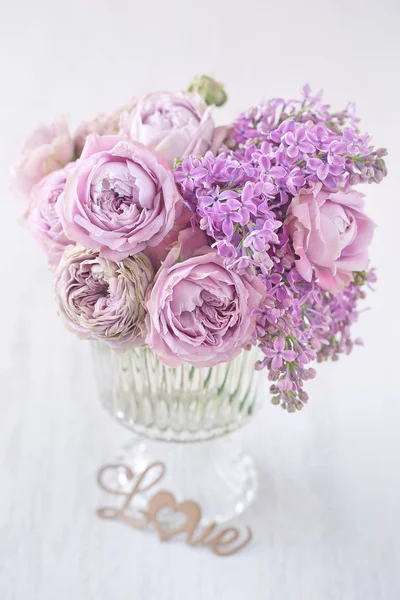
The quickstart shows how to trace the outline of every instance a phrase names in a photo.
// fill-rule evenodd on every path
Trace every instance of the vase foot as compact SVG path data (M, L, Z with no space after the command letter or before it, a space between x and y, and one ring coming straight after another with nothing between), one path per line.
M178 503L191 499L200 505L202 513L201 526L206 526L213 522L222 524L243 513L255 497L258 485L257 473L253 459L242 452L240 445L231 436L195 443L165 442L139 438L121 449L116 458L115 463L128 465L137 478L150 464L159 461L165 463L166 471L164 477L147 491L135 495L130 508L135 512L146 511L149 499L162 490L170 490ZM115 471L113 484L117 489L128 492L132 485L127 479L125 470ZM177 514L163 515L165 529L177 527Z

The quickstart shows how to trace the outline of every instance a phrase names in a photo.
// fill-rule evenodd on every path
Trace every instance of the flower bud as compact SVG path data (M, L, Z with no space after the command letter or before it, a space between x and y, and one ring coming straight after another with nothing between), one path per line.
M211 77L204 75L193 79L189 86L188 91L197 93L202 96L207 105L212 105L221 106L228 100L223 85L219 83Z

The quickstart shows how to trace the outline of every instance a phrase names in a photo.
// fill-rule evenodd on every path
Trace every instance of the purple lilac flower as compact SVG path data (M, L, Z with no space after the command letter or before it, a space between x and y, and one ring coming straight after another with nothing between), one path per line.
M270 208L271 186L264 183L264 168L260 163L259 153L252 159L248 161L239 160L231 153L215 156L208 152L203 158L188 157L175 170L175 179L187 206L193 214L193 220L215 240L215 247L220 255L224 257L231 266L235 265L241 273L251 266L267 274L273 265L268 253L272 244L279 242L275 231L282 225ZM271 168L271 177L282 175L280 169L274 173Z
M295 350L285 350L285 341L282 337L277 336L274 341L272 347L266 347L262 350L267 358L272 358L271 363L271 368L275 371L281 369L284 361L293 361L297 356Z
M273 169L279 166L286 170L280 183L281 197L285 198L284 186L286 185L291 195L295 194L293 183L294 174L292 169L297 168L296 177L301 170L304 179L300 186L320 181L333 192L357 183L370 182L380 182L387 172L383 158L387 152L383 149L374 150L370 143L369 136L358 131L353 105L349 105L346 110L339 113L331 113L329 105L321 104L321 93L312 96L309 86L304 86L303 91L303 99L299 101L293 100L286 102L281 99L270 100L240 115L234 123L231 134L225 142L225 146L248 157L248 149L256 147L262 149L262 144L268 143L268 159Z

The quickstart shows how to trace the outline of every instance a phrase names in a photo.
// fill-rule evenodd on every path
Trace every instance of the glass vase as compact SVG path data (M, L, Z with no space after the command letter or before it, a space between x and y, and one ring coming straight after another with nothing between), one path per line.
M147 492L133 497L133 510L145 510L149 498L162 488L171 491L178 502L188 499L194 500L201 505L203 526L213 521L220 524L243 512L254 498L258 484L256 470L252 458L243 453L238 442L227 435L245 424L254 414L257 408L261 381L266 382L265 373L255 371L254 364L259 357L257 348L242 351L234 360L209 368L198 368L185 364L173 369L163 365L148 347L143 347L118 354L103 342L92 342L93 356L100 397L104 406L113 417L137 435L110 463L128 465L137 476L152 462L163 460L167 469L164 478ZM123 491L128 484L125 469L115 473L112 485Z

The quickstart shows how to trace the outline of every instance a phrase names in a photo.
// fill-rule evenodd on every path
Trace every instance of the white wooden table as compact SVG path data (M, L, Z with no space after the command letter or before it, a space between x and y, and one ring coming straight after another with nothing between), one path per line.
M394 193L400 156L397 139L399 116L398 44L399 10L396 2L312 2L306 7L292 0L284 4L204 0L199 6L185 1L140 3L74 0L65 4L41 0L4 5L0 27L0 68L2 84L0 122L1 155L0 250L0 600L348 600L397 600L400 596L400 405L398 352L399 328L399 195ZM95 472L130 435L101 410L92 376L88 346L65 331L57 316L46 266L37 246L17 224L18 208L7 190L7 172L25 135L40 121L51 120L59 113L71 113L75 123L97 109L111 109L137 92L160 88L182 88L192 74L207 70L226 82L232 101L225 113L228 118L263 94L293 95L304 81L326 88L326 97L339 107L349 98L357 100L364 125L390 152L391 177L381 186L368 188L371 212L380 226L371 252L379 271L378 292L369 297L370 312L364 314L358 329L367 345L335 365L324 365L310 387L311 403L301 414L289 415L269 405L241 435L246 448L257 458L262 488L254 505L239 523L251 524L256 538L246 550L228 559L218 559L206 550L191 550L178 541L161 545L153 534L134 531L122 525L98 520L93 511L105 499L95 484ZM235 42L237 34L243 37L240 47Z

